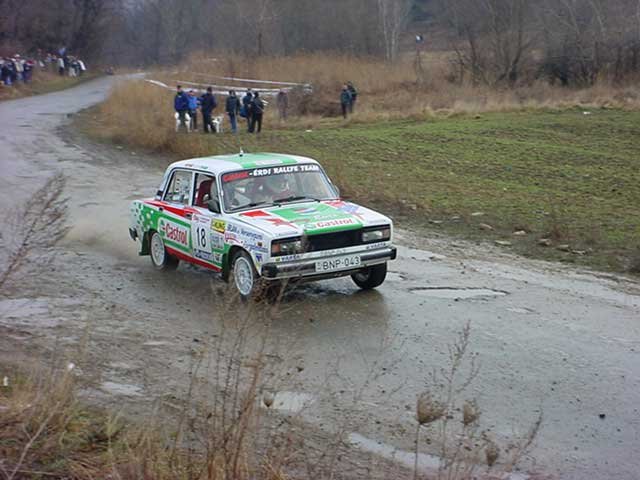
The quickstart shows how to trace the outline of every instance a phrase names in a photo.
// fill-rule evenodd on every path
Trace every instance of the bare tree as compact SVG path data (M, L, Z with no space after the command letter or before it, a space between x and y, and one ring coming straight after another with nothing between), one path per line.
M459 68L458 78L462 79L465 73L469 71L472 83L500 84L504 83L515 84L521 76L521 69L533 45L534 38L532 25L531 0L443 0L439 3L446 26L454 32L452 48L456 55L456 62Z
M404 31L408 21L410 11L414 3L414 0L377 0L378 16L384 45L385 57L387 61L394 62L397 58L399 47L400 36Z

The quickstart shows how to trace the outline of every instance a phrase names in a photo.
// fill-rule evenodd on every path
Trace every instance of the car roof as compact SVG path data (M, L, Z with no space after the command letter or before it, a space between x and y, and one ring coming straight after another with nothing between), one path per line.
M254 168L301 164L302 163L312 163L317 164L318 162L310 158L294 155L271 153L242 153L238 154L213 156L188 159L173 163L167 168L170 170L177 168L183 168L207 171L217 175L227 172Z

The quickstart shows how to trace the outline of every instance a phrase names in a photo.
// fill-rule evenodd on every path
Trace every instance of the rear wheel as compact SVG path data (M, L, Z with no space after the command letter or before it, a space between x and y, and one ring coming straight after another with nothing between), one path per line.
M152 263L156 269L163 271L175 270L178 266L179 260L168 253L164 245L162 238L158 232L155 231L151 233L150 246L150 255Z
M384 264L375 265L361 270L351 276L352 279L359 288L366 290L375 288L381 285L385 281L387 270L387 263L382 263Z

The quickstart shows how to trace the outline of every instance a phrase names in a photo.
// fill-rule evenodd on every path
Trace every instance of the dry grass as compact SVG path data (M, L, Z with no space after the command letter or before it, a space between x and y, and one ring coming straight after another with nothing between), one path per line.
M608 108L640 110L640 89L633 82L626 86L616 86L606 83L583 89L569 89L550 85L544 81L504 90L448 82L449 64L446 54L425 54L426 79L418 83L412 60L407 59L393 66L375 59L338 56L318 53L288 57L269 57L251 58L218 56L214 59L195 55L177 69L150 71L147 78L157 79L171 86L186 81L207 85L235 86L240 93L246 88L277 87L256 83L245 83L217 78L225 76L313 84L313 94L306 96L294 90L291 94L290 117L287 122L278 122L275 104L267 108L264 119L269 129L315 129L327 126L346 125L405 119L424 120L462 115L476 115L487 112L513 112L523 110L566 109L576 107L585 109ZM186 154L173 132L172 91L141 81L131 81L119 85L100 109L104 137L149 149ZM353 81L359 92L356 112L346 122L336 118L340 116L339 93L345 81ZM202 151L208 154L208 147L198 147L199 141L191 140L188 155L195 155ZM224 97L219 95L217 113L223 112Z
M450 83L451 60L446 52L424 52L423 57L424 74L418 82L412 56L405 57L401 62L391 65L374 58L364 58L321 53L298 55L290 57L267 57L251 58L224 56L209 57L194 55L178 69L151 72L150 77L159 79L170 85L183 81L225 84L230 83L213 77L223 76L313 84L314 93L310 98L300 99L292 105L294 113L304 117L301 124L318 124L318 117L335 117L340 115L339 98L341 86L347 81L353 81L360 93L355 121L364 122L406 118L422 118L434 115L468 114L526 109L569 108L577 106L588 108L604 107L634 109L640 109L640 91L636 82L615 86L605 80L590 88L571 89L554 86L543 80L511 89L497 89L485 86ZM265 87L259 84L236 83L238 87ZM275 118L273 108L270 113Z

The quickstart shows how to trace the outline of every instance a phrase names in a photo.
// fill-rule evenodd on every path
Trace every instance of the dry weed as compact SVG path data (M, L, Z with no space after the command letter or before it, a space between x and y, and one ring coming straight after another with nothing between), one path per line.
M437 450L440 461L437 476L438 480L464 480L475 477L485 464L488 473L494 467L503 472L511 472L531 446L536 436L542 421L541 415L536 421L531 429L522 439L510 442L507 448L501 448L488 432L481 430L480 422L481 412L476 399L459 401L478 374L479 368L474 354L469 354L471 331L470 323L467 323L449 349L449 365L432 374L429 383L429 391L420 395L417 401L416 455L415 459L414 478L418 478L418 461L421 427L430 430L430 442ZM501 465L496 466L502 450L506 456ZM432 392L440 390L440 400Z
M62 196L64 185L64 176L56 175L47 181L39 191L30 197L23 208L17 211L7 222L8 227L2 235L3 246L0 261L0 290L4 289L12 278L20 271L25 271L27 267L40 270L46 265L51 258L50 254L52 248L67 232L65 221L67 207L66 200Z

